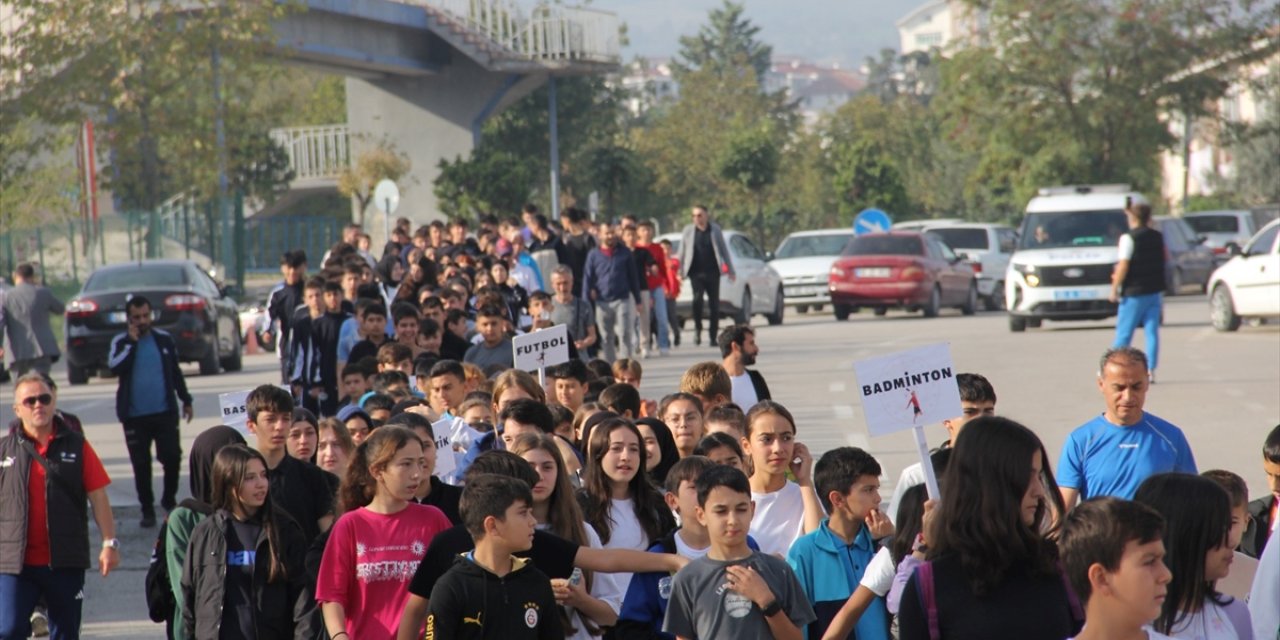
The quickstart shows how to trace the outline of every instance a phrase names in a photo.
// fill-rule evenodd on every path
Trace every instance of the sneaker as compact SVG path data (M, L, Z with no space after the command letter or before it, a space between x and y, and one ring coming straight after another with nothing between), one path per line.
M151 528L155 527L157 523L155 514L151 513L144 513L140 521L139 526L142 528Z
M49 637L49 626L48 619L44 611L37 609L31 616L30 621L31 633L32 637Z

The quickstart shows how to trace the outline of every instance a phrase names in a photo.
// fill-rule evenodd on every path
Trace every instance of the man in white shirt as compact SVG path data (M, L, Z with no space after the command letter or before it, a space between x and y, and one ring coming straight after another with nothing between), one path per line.
M755 364L759 352L753 328L745 324L736 324L723 330L716 339L723 358L723 365L730 378L732 385L732 401L745 411L749 411L759 401L771 399L771 395L763 377L758 371L749 370L745 367Z

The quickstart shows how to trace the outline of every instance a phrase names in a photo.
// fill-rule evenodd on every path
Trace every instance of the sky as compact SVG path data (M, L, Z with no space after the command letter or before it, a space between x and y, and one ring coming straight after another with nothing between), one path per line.
M922 0L739 0L746 8L746 16L761 29L760 38L774 47L775 56L797 56L814 62L839 63L843 66L857 66L884 47L897 48L898 39L894 22L925 1ZM682 35L692 35L706 21L709 11L721 5L721 0L594 0L590 7L615 12L628 27L630 47L624 50L624 58L673 56L679 49L678 39Z

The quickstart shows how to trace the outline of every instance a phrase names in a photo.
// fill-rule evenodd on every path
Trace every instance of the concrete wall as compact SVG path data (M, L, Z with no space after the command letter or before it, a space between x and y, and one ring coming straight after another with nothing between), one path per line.
M467 156L478 141L480 126L486 118L497 113L545 82L547 76L498 73L486 70L465 55L455 54L452 61L434 75L414 78L398 77L370 80L349 77L346 82L348 119L353 161L364 151L385 140L411 159L411 174L400 181L401 200L395 216L406 216L418 224L442 218L433 190L440 160ZM366 229L375 236L375 247L382 231L381 213L372 207L366 213Z

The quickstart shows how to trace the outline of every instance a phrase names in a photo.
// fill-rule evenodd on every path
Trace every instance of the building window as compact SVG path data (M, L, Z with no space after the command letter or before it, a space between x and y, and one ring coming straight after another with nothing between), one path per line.
M941 32L932 32L930 33L921 33L916 35L916 45L922 49L925 49L936 46L941 46L943 40Z

